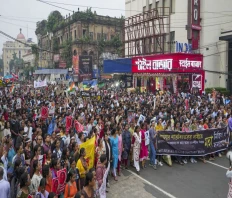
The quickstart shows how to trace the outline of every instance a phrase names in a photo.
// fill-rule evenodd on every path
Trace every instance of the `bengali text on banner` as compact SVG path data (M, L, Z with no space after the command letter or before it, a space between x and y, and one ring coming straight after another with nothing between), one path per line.
M208 154L213 153L227 149L227 145L224 143L229 141L229 132L227 128L226 126L226 128L214 129L200 130L202 131L186 132L164 131L159 131L157 137L156 141L157 147L157 155L163 155L184 156L203 156Z

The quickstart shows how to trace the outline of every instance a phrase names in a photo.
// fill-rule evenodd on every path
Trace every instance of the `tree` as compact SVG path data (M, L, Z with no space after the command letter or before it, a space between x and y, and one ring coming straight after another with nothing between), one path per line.
M71 39L70 39L66 41L64 45L64 47L61 54L61 58L66 62L68 68L70 68L72 65L72 43Z
M40 22L38 22L36 26L37 26L36 31L35 30L36 35L40 35L39 34L43 36L47 34L47 20L43 20Z
M31 44L32 54L36 55L35 56L35 61L34 66L37 67L38 66L39 56L39 50L37 46L38 45L33 44L32 46Z
M48 17L47 24L47 28L48 32L52 32L57 28L59 24L63 19L63 18L60 12L58 11L53 11Z
M23 68L23 59L18 58L16 55L16 53L13 54L13 59L11 59L9 63L10 71L11 72L15 72L20 71L18 70Z

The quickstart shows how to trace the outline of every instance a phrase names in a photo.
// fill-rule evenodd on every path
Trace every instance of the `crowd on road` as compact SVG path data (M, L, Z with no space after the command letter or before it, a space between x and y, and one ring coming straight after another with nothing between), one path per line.
M213 93L200 95L187 93L172 94L167 90L154 93L143 93L129 92L123 88L116 91L101 90L98 97L81 97L78 91L70 95L57 85L50 85L46 87L36 89L22 84L20 88L13 91L6 88L0 89L0 185L1 197L24 198L32 197L47 198L63 197L68 198L80 197L85 198L91 198L103 195L110 190L110 180L118 181L122 169L128 169L130 165L134 166L138 174L149 165L155 170L163 165L162 156L156 154L156 137L159 131L177 131L188 132L213 128L222 128L228 126L232 132L232 116L230 99L215 91ZM87 157L87 149L81 145L94 138L94 161L92 167ZM177 156L172 158L178 163L182 165L189 163L196 163L198 159ZM63 172L65 176L64 188L55 184L57 177L62 177ZM145 144L145 131L149 131L150 145ZM50 107L53 102L53 113L47 111ZM110 166L110 170L107 178L103 177ZM209 159L214 160L216 154L210 154ZM218 157L222 155L217 152ZM68 121L67 117L72 119Z

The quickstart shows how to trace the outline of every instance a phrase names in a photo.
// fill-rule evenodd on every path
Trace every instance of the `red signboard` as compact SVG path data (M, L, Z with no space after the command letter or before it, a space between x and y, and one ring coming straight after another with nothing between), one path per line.
M191 8L192 14L192 26L191 24L192 28L192 49L194 50L199 49L200 33L201 28L200 23L201 22L200 15L200 0L192 0L192 10Z
M174 54L164 54L160 55L146 56L136 57L132 58L132 73L171 73L169 72L176 73L192 73L196 72L197 73L203 71L203 55L199 54L190 54L176 53Z
M73 66L73 74L75 75L79 74L79 56L75 55L77 56L73 56L72 60Z
M59 68L66 68L67 65L65 61L60 60L59 63Z

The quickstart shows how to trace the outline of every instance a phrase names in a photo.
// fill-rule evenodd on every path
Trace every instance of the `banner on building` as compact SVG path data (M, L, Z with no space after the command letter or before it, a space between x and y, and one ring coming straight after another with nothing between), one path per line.
M77 56L73 56L72 60L73 68L73 73L74 75L78 75L79 73L79 56L75 55Z
M79 56L79 81L82 81L86 79L90 79L92 78L93 70L92 56Z
M35 80L34 83L34 88L46 87L47 86L47 82L46 79L42 81L36 82Z
M88 164L88 168L91 169L89 168L93 168L94 164L94 160L95 148L95 137L94 137L90 139L84 143L80 144L80 149L83 148L85 148L86 154L86 160Z
M185 133L186 132L164 131L160 131L157 136L157 155L164 155L185 156L204 156L208 154L213 153L227 149L227 145L224 143L229 141L229 132L226 128L223 128L219 129L211 129L191 132Z

